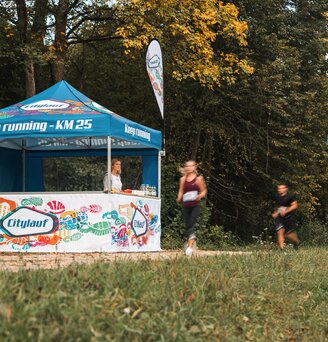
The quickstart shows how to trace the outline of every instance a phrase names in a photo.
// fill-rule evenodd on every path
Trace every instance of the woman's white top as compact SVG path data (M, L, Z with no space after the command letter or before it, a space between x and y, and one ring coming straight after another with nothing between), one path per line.
M111 174L112 188L112 189L120 191L122 190L122 184L120 175L115 175Z
M120 175L115 175L111 174L111 182L112 190L122 191L122 184ZM108 190L108 173L106 173L103 180L104 191Z

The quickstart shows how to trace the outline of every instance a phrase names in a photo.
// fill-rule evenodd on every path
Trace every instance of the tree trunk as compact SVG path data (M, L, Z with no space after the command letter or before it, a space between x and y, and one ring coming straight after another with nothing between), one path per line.
M54 45L56 53L56 59L52 62L51 66L51 70L52 82L56 83L62 80L64 76L64 69L65 57L67 49L67 39L66 34L67 24L67 20L69 8L69 0L59 0L55 15L56 16L55 35Z
M200 138L201 130L199 129L195 135L194 146L192 150L190 158L191 160L195 160L196 161L199 148L200 144Z
M30 54L28 47L28 31L27 33L28 25L28 17L26 4L24 0L16 0L17 13L18 19L17 27L19 31L21 44L23 49L25 78L25 95L27 98L35 95L35 87L34 68L33 59Z
M34 69L34 65L33 58L31 58L27 55L26 54L24 63L25 65L25 85L26 87L25 92L26 98L28 98L34 95L35 95L36 91L35 84Z
M47 29L46 25L47 17L49 10L49 0L35 0L34 5L34 19L33 24L31 28L31 36L38 53L42 54L48 51L48 48L44 44L44 39L46 35L46 29ZM34 75L35 79L36 91L39 91L43 89L43 83L41 79L41 71L42 69L39 62L34 60Z

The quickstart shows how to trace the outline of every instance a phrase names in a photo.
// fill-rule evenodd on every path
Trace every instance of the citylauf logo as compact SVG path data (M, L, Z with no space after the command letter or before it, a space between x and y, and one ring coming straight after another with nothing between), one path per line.
M138 237L146 234L147 232L148 227L148 223L146 218L139 208L137 207L132 203L131 204L133 205L131 206L135 208L135 211L131 220L131 226L134 233L136 237Z
M160 65L160 59L158 55L154 55L148 62L148 67L151 68L158 68Z
M58 229L59 223L58 218L54 215L46 213L33 209L25 207L19 207L0 220L0 227L4 232L10 236L14 237L18 237L34 235L50 234L54 232Z
M38 110L42 110L46 109L49 110L64 109L69 107L70 105L67 103L60 102L51 100L42 100L40 101L22 106L21 109L28 111Z

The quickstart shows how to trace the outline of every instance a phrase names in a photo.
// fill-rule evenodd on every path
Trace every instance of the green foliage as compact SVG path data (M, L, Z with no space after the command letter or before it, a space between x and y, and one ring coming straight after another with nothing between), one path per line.
M162 170L162 199L161 214L162 234L161 245L163 249L182 248L184 242L183 235L183 228L184 226L182 217L180 204L176 203L177 194L178 194L179 179L180 175L178 169L178 164L175 162L169 162L170 157L163 159Z
M10 11L2 6L0 1L0 76L0 108L13 104L13 101L22 99L25 91L24 86L21 81L23 70L22 61L19 55L19 50L17 47L17 41L14 37L13 28L4 18Z
M239 245L240 245L240 240L230 231L225 231L222 226L215 225L213 226L208 226L202 229L199 229L200 237L198 245L204 249L214 250L221 249L221 250L230 249Z
M46 192L47 191L99 191L103 190L103 180L106 170L106 162L105 158L89 157L73 157L69 158L48 158L43 160L45 177L44 182Z
M0 271L0 339L6 341L137 341L239 341L253 340L261 342L272 341L325 341L328 337L327 325L328 309L328 280L325 250L316 248L285 254L254 252L250 254L187 258L183 255L172 260L156 261L150 260L106 263L100 262L86 266L76 265L61 269L11 272Z
M61 158L44 158L43 163L45 177L44 181L45 191L103 191L103 180L104 176L107 171L107 157L63 157ZM122 179L123 189L139 189L141 182L141 157L116 156L122 161Z
M303 245L318 246L328 246L328 221L324 222L319 220L315 217L311 216L313 217L306 218L302 223L300 227L299 234L301 240Z

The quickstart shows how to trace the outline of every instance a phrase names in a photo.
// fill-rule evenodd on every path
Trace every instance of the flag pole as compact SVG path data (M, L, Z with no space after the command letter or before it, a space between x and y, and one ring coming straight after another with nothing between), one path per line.
M154 39L150 41L150 42L147 48L146 57L146 68L160 112L163 120L162 127L163 134L162 135L162 150L158 152L158 172L157 195L160 199L161 195L161 159L165 154L165 131L164 108L164 91L163 68L162 52L158 40Z
M163 151L162 155L165 155L165 131L164 108L164 91L163 68L163 64L162 53L159 41L156 39L152 39L149 44L147 49L146 58L146 67L147 71L153 90L163 120L163 124L162 131L163 129L162 145Z

